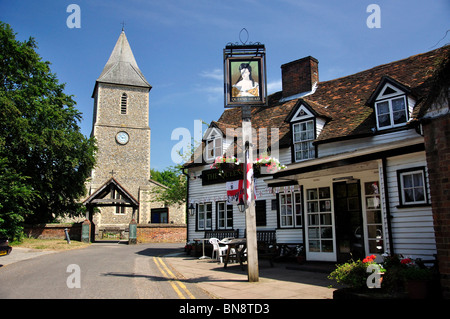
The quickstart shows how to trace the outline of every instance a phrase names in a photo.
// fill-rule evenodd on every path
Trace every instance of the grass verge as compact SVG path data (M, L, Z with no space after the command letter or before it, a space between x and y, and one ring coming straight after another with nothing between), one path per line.
M9 244L13 247L18 247L34 249L47 250L58 250L56 251L75 249L87 247L91 244L89 243L83 243L85 242L71 240L69 245L66 240L60 239L42 239L24 238L22 242L13 242Z

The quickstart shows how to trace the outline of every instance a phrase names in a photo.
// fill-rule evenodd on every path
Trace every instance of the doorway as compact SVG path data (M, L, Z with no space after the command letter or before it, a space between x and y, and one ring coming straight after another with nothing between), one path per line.
M351 180L333 183L333 189L335 213L336 236L337 250L337 262L345 262L351 259L355 259L364 258L365 254L363 232L363 224L361 204L360 180Z

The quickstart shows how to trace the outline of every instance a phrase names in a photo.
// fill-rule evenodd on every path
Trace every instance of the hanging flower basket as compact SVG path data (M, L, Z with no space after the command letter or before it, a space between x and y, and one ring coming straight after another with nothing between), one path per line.
M257 160L252 164L254 164L254 168L260 170L261 173L274 173L278 171L286 168L286 166L281 164L277 158L266 156L264 156L260 158L255 159ZM263 168L263 170L260 169Z
M219 171L219 175L223 175L225 171L226 172L231 171L237 168L240 164L239 160L235 157L228 157L220 156L216 158L214 163L209 167L212 169L218 169Z

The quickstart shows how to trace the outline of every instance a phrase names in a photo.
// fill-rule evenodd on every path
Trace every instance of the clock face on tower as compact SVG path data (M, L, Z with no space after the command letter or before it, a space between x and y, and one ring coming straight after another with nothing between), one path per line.
M129 136L127 132L122 131L118 133L117 133L116 137L116 141L120 144L124 145L124 144L128 143L129 139Z

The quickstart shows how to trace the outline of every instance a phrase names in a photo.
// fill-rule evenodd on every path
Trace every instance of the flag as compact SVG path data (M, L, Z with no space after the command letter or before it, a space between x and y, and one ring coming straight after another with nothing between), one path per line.
M249 195L253 184L253 162L252 164L249 160L249 153L247 150L246 155L246 161L247 165L246 170L246 196L247 206L250 206L251 204L251 199Z
M227 197L227 204L238 204L241 198L242 200L243 196L243 180L238 180L229 182L226 183Z

